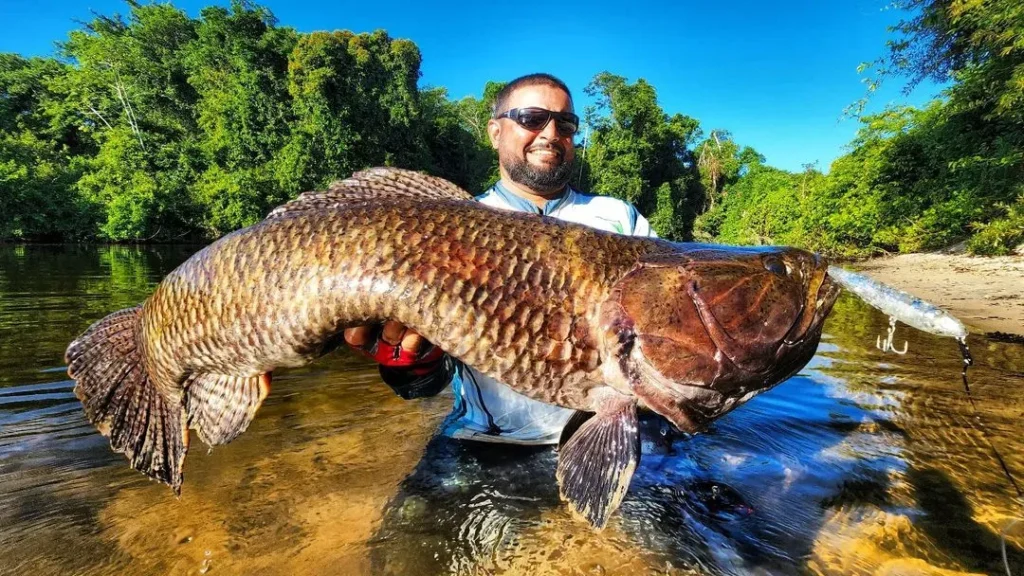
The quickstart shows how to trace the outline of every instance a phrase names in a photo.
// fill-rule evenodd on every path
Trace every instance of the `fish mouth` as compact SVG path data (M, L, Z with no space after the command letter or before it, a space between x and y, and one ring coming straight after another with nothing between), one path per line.
M840 287L827 273L826 265L815 266L813 271L807 275L807 297L799 318L782 342L788 346L797 346L804 342L807 338L816 336L820 333L820 329L831 310L840 292Z

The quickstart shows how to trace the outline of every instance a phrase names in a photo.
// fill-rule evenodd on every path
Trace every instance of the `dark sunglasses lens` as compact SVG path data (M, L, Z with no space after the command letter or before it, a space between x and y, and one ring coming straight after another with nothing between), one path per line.
M518 123L528 130L537 130L541 129L546 125L550 115L545 111L530 111L528 110L519 112Z
M556 125L557 131L560 135L565 136L569 136L574 134L577 132L578 128L577 124L571 120L559 119Z

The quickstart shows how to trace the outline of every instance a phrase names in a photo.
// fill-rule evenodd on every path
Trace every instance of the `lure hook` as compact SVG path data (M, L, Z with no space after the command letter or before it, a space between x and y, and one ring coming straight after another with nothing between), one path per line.
M888 352L890 351L899 355L905 355L908 350L908 342L904 341L904 346L902 351L895 348L893 341L897 320L894 316L889 316L889 326L887 330L887 334L885 340L882 340L881 336L876 336L876 347L883 352Z

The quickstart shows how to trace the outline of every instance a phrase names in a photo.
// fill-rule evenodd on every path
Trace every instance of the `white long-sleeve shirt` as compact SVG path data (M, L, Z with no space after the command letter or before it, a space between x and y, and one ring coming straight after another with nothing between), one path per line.
M466 365L460 365L452 381L455 398L455 407L444 428L444 433L455 438L506 443L529 444L555 444L573 411L538 401L524 395ZM607 231L636 236L656 236L646 219L630 204L616 198L584 194L569 187L562 197L548 201L543 209L510 192L500 181L476 199L489 206L516 211L541 214Z

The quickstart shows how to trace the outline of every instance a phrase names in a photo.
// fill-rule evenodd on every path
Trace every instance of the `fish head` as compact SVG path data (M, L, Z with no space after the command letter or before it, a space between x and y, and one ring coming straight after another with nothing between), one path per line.
M827 274L827 262L816 254L794 248L778 247L733 247L678 243L676 251L646 257L616 283L601 309L602 346L605 350L605 378L619 381L615 387L636 395L644 404L685 430L694 431L755 395L787 379L805 365L815 353L820 338L822 326L840 290Z

